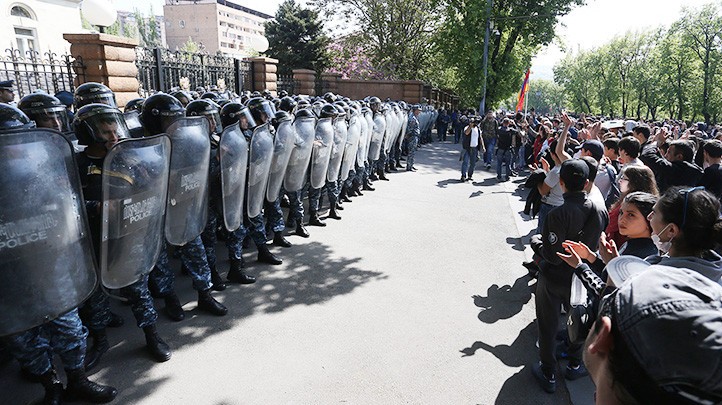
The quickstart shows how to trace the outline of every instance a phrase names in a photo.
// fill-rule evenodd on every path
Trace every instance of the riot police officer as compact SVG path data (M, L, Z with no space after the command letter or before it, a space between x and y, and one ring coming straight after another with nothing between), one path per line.
M76 112L82 107L88 104L95 103L106 104L113 107L117 107L117 103L115 97L115 95L110 88L100 83L92 82L81 84L75 91L74 98L75 108Z
M60 404L63 399L103 403L112 401L117 396L117 390L110 386L103 386L89 380L85 373L85 359L87 330L82 324L76 307L42 324L23 331L7 334L0 339L10 353L18 360L24 373L32 380L40 382L46 391L42 404ZM9 105L0 103L0 134L5 133L9 130L25 129L31 132L33 125L23 112ZM68 380L66 389L58 378L53 363L53 353L60 355ZM92 290L92 283L95 279L90 252L86 252L88 256L85 278L89 282L84 284L88 293ZM55 218L55 221L73 223L77 222L73 212L63 212L72 218ZM37 302L41 302L53 294L43 294L33 289L33 294ZM74 274L62 274L63 278L68 282L81 282L82 278L76 278ZM3 190L7 198L4 202L11 203L16 190ZM12 308L13 302L5 302L3 316L13 316L7 310L8 303ZM20 283L24 282L22 278L4 280L11 283L8 287L13 288L12 283ZM26 314L35 312L32 307L27 305L20 309ZM65 302L46 302L44 304L65 306ZM53 312L54 308L46 308L45 315ZM9 156L4 153L6 163L14 163L7 160ZM52 288L63 288L54 282ZM48 247L53 247L53 242L46 241ZM13 301L13 298L3 295L4 299ZM38 148L38 142L34 142L32 148ZM74 242L78 247L82 248L81 242ZM5 264L14 261L2 259ZM55 270L62 270L64 263ZM13 149L17 151L19 145L14 145ZM37 182L34 177L28 182ZM70 192L79 192L79 190L66 190ZM17 286L26 290L28 286ZM6 166L3 170L13 168ZM7 177L11 175L3 171ZM3 210L11 208L3 206ZM10 322L18 322L17 318ZM16 182L12 187L18 187ZM58 209L62 215L63 209ZM63 173L67 176L73 174ZM8 324L3 321L3 326Z
M227 314L227 308L217 301L211 294L212 285L211 272L200 233L193 239L177 249L183 265L187 269L193 281L193 287L198 293L198 308L213 315L222 316ZM178 99L166 94L160 93L151 96L144 102L141 117L141 122L149 135L154 135L166 132L172 123L185 115L185 110ZM182 321L186 316L174 289L175 275L169 264L167 248L163 248L159 259L150 275L150 281L160 297L164 298L166 313L173 321Z
M85 149L78 154L78 167L92 236L95 242L96 257L100 257L99 252L103 201L102 190L103 162L108 151L120 140L130 137L122 113L116 108L103 103L86 104L77 111L73 126L80 145L86 145ZM147 350L156 361L163 362L169 360L171 356L170 348L158 335L156 327L157 316L147 284L148 280L147 274L131 285L120 290L120 294L129 301L138 326L144 331ZM86 366L88 370L96 366L109 347L106 330L112 320L108 297L99 287L80 310L94 343L86 359ZM133 173L112 173L108 175L127 181L133 181Z
M18 104L18 108L24 112L31 120L35 121L37 127L53 129L64 134L70 132L70 124L68 120L66 107L57 98L47 94L41 93L35 93L23 97Z

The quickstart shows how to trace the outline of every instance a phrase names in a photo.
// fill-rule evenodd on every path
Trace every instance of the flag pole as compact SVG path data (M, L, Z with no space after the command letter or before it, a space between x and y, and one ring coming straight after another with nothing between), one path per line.
M530 77L526 87L525 102L525 118L527 117L528 113L528 95L530 84L531 77Z

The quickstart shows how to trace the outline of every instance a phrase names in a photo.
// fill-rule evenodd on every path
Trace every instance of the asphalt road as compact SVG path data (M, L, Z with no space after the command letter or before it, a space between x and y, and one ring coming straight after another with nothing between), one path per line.
M390 182L375 181L376 190L345 204L342 221L328 219L326 228L309 227L311 238L289 237L294 247L272 249L285 260L281 267L256 263L254 247L244 253L250 272L260 278L254 286L233 286L215 295L229 307L229 315L219 318L197 312L189 278L179 274L175 284L188 315L181 323L170 322L161 314L158 330L173 349L173 359L163 364L154 363L143 351L144 340L127 306L117 304L115 310L127 320L124 328L108 330L112 347L91 378L115 385L121 391L115 403L124 404L514 404L591 404L592 383L586 378L567 387L561 382L555 395L544 394L532 378L531 365L537 361L533 285L521 263L528 254L523 246L537 222L520 215L524 202L523 177L499 183L492 172L480 169L474 176L475 182L459 183L459 144L437 143L423 146L417 153L417 173L403 172L389 174ZM15 362L0 363L0 403L23 404L42 396L41 386L21 380ZM224 249L219 249L219 268L224 273L227 268Z

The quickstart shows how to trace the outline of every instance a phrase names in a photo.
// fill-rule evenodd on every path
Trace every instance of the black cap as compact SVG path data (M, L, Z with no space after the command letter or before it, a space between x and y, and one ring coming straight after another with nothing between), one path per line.
M563 180L567 191L580 191L582 190L589 175L589 169L587 164L581 159L571 159L563 162L560 169L560 179Z
M0 81L0 89L7 90L12 90L14 86L14 80L7 80L5 81Z

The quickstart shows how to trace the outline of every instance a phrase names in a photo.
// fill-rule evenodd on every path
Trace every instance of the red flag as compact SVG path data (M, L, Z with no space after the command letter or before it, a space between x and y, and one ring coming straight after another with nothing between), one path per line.
M530 73L530 69L527 70L519 95L518 100L518 102L516 107L516 111L522 111L524 108L524 103L526 94L528 90L529 79Z

